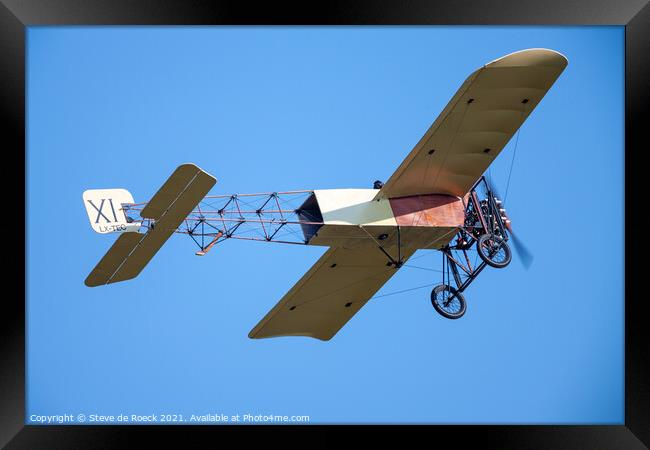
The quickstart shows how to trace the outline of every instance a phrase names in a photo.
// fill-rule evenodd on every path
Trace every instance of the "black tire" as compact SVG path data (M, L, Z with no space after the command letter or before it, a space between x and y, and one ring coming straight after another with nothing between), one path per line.
M485 234L480 236L477 242L477 250L480 257L486 264L496 268L504 268L511 262L512 256L510 248L504 239L494 234Z
M434 288L431 293L431 303L436 311L443 316L449 319L457 319L463 316L466 311L466 302L462 293L458 292L456 288L446 284L441 284ZM445 306L445 300L453 294L454 295L453 299Z

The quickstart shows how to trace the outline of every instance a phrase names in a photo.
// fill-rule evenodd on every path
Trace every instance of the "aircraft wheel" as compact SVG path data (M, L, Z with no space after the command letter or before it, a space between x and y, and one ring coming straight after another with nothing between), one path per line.
M457 319L463 316L466 310L466 304L465 299L462 293L458 292L456 288L446 284L441 284L434 288L431 293L431 303L436 311L443 316L449 319Z
M496 235L488 233L480 236L477 242L477 250L479 255L484 262L489 265L496 268L505 268L511 261L511 251L504 239Z

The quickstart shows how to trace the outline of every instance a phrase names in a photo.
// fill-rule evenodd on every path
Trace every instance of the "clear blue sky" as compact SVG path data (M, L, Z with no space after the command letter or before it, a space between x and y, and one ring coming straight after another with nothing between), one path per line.
M624 423L623 185L624 107L624 29L620 27L545 27L217 28L40 27L28 29L27 270L27 422L31 414L263 414L310 415L313 423ZM303 337L250 340L246 334L324 252L325 248L236 241L225 242L204 258L194 257L195 245L186 237L174 236L135 281L89 289L82 282L116 237L92 232L80 195L89 188L128 188L137 201L146 201L180 162L194 162L219 179L212 193L260 192L298 189L371 187L374 179L387 179L431 124L467 76L481 65L511 52L532 47L552 48L568 56L568 67L522 128L507 206L517 230L536 256L528 272L516 260L505 270L486 270L466 293L469 309L462 319L450 322L432 310L428 288L372 300L329 343ZM438 274L404 267L379 293L386 293L436 282ZM503 192L514 145L514 138L492 165L492 175ZM438 268L439 253L419 258L418 266Z

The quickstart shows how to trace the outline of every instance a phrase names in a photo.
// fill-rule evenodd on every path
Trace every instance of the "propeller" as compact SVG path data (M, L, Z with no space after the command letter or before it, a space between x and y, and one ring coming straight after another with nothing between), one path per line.
M534 257L531 251L529 250L518 236L518 235L513 232L511 225L508 225L508 229L510 233L512 240L514 249L518 256L521 262L525 269L529 269L532 264Z
M513 230L512 225L510 220L506 220L505 225L512 239L513 246L516 253L519 259L526 270L528 270L532 264L534 257L532 253L518 236ZM492 195L500 199L502 199L498 192L495 185L494 187L491 182L487 182L488 188L492 193Z

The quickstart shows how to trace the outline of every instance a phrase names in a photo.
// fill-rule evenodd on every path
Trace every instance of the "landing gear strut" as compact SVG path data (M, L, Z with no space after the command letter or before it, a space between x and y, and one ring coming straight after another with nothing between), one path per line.
M440 249L443 255L443 275L442 284L436 286L431 293L431 303L435 310L444 317L451 319L457 319L463 316L466 311L466 301L463 293L486 266L497 268L504 268L510 263L512 258L511 251L507 243L508 236L503 216L499 207L500 203L491 190L484 177L480 178L466 197L465 219L464 226L460 228L456 236L444 247ZM474 245L480 258L480 263L473 268L470 259L478 260L478 258L470 258L468 252ZM486 193L486 198L480 202L476 191L481 183Z

